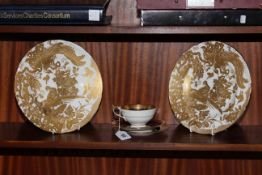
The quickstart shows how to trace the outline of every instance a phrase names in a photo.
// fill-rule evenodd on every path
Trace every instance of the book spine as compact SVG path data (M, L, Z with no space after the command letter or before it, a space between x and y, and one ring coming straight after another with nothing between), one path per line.
M103 9L81 6L75 6L77 7L71 6L21 6L23 7L16 6L10 7L12 6L0 6L0 24L57 24L100 24L104 23L105 18L105 14Z
M137 0L137 9L158 10L163 9L161 10L180 9L204 9L202 8L209 9L257 9L262 8L262 0L160 0Z
M200 26L245 26L250 25L254 26L258 25L262 25L262 10L141 10L141 25L144 26L195 26L199 25Z

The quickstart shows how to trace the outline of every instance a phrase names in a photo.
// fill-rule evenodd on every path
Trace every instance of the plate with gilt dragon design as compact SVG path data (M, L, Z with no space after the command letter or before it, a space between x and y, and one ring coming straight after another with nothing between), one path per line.
M54 133L64 133L78 130L83 126L89 122L98 109L102 96L102 79L98 68L95 62L88 52L78 45L68 41L60 40L51 40L38 44L34 47L24 56L19 65L15 77L14 89L17 101L20 108L26 117L30 121L36 126L43 130Z
M209 41L200 43L192 47L182 54L182 55L178 60L171 74L169 85L169 99L172 110L180 123L192 132L203 134L214 134L222 131L226 129L236 122L244 112L249 101L251 90L251 79L248 67L243 58L234 48L224 43L217 41Z

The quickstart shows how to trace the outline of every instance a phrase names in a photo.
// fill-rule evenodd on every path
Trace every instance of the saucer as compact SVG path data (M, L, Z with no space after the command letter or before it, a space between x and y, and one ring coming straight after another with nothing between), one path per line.
M144 127L140 127L138 128L132 127L128 124L122 124L120 128L125 131L134 136L146 136L161 132L168 128L167 127L166 122L162 120L153 120L149 122L148 122L146 126Z

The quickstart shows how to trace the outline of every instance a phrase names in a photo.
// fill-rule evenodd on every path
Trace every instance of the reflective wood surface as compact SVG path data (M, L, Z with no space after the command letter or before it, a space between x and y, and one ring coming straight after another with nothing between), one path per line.
M137 15L135 0L111 0L107 14L113 16L112 25L108 26L32 26L14 25L10 26L0 25L0 145L1 149L0 164L0 175L33 174L42 175L75 174L116 174L135 175L145 174L216 175L226 174L237 175L255 175L262 172L262 141L260 135L262 131L261 107L262 87L262 44L261 40L262 26L226 27L175 27L140 27ZM82 128L80 132L76 132L63 135L54 135L43 132L29 124L19 109L15 100L13 86L15 73L19 63L24 55L36 44L50 39L65 39L76 43L83 47L92 55L100 70L103 80L103 97L99 109L91 123ZM179 56L193 45L201 41L216 40L225 42L233 47L242 54L250 70L252 82L252 92L249 105L238 125L214 136L201 135L190 133L185 128L178 126L170 107L168 97L168 84L170 74ZM162 133L144 138L139 137L123 142L117 140L111 127L113 116L111 110L112 104L122 105L131 103L147 103L154 104L159 109L156 118L164 120L170 125L169 129Z
M204 135L188 132L190 131L181 125L168 125L168 128L164 131L147 136L132 136L132 139L124 141L120 141L115 135L116 130L118 129L109 124L88 124L79 131L65 134L53 134L43 131L29 123L0 123L0 148L7 149L12 152L10 149L26 149L28 150L32 148L41 150L44 149L51 149L94 150L136 150L177 151L227 151L231 152L240 151L255 151L262 152L262 137L260 137L260 133L262 133L262 126L243 126L235 125L225 131L212 136L213 135ZM1 153L5 153L3 149Z

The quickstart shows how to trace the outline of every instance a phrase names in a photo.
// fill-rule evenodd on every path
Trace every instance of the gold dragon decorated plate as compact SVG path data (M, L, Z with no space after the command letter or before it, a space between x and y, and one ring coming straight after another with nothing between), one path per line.
M169 85L169 99L171 107L176 117L180 122L184 126L192 132L203 134L212 134L225 130L237 121L245 110L250 98L251 90L251 79L248 67L243 58L234 48L224 43L216 41L209 41L200 43L192 47L183 54L177 62L171 74Z
M79 129L90 121L97 110L101 101L102 95L102 79L98 67L90 55L81 47L71 42L62 40L51 40L36 45L24 56L19 65L15 77L15 94L19 107L28 119L36 126L46 131L54 133L64 133L73 131Z

